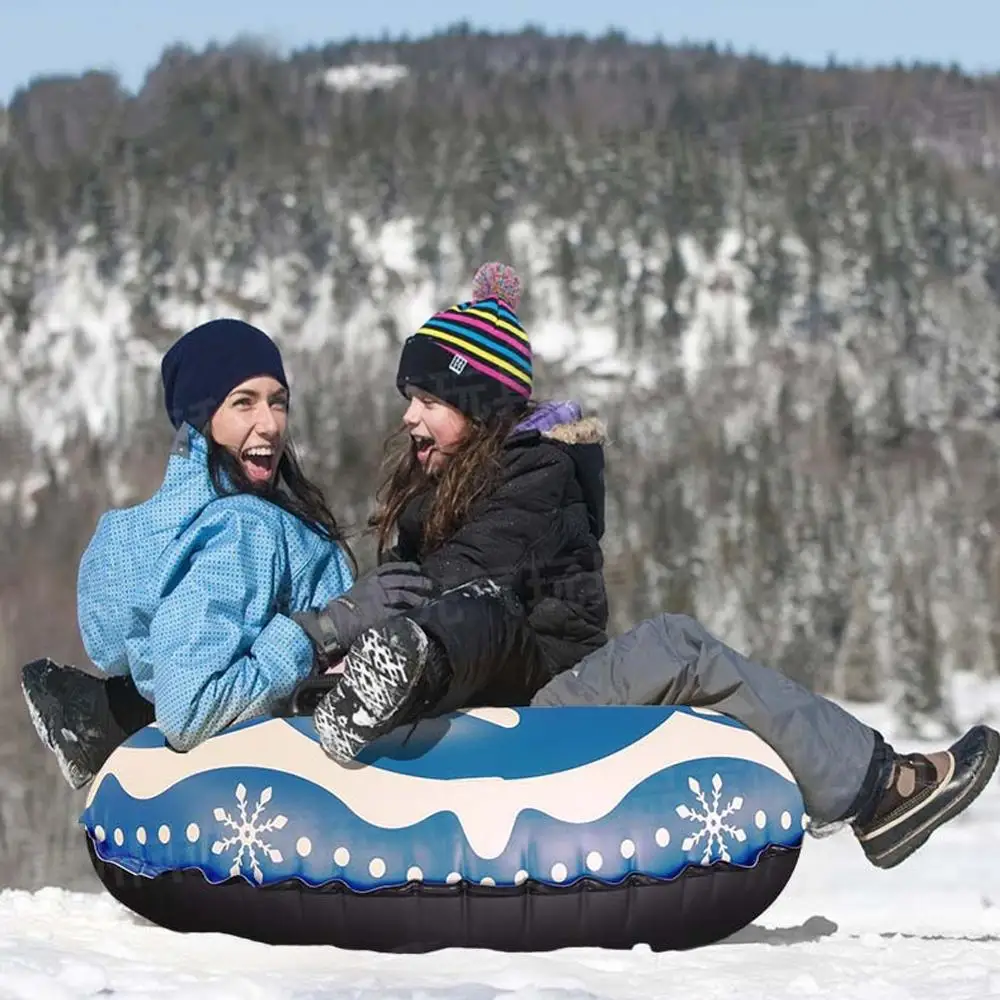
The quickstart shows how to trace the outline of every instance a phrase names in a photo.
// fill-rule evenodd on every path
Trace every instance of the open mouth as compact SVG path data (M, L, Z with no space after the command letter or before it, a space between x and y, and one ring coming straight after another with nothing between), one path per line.
M427 436L417 435L410 435L414 445L417 459L421 464L425 464L435 447L435 442L433 438Z
M270 480L276 465L276 456L273 448L265 446L256 446L245 450L241 454L242 464L249 478L255 482L265 482Z

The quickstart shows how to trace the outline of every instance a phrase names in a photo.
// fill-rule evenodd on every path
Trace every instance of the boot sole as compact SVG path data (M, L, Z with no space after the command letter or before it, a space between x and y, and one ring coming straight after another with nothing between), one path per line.
M891 848L879 854L865 852L872 864L881 869L891 869L903 862L924 845L936 829L965 810L986 787L993 776L1000 760L1000 734L990 728L987 733L987 753L984 765L973 781L943 809L928 816L924 822Z
M423 631L407 619L400 618L390 626L379 627L357 640L344 661L344 672L338 685L322 697L313 715L314 724L325 754L343 765L353 760L371 742L392 729L421 676L428 643ZM347 718L338 697L344 686L353 690L364 709L364 719ZM395 629L406 627L409 634L401 641Z
M86 786L95 775L69 759L54 739L49 728L45 722L43 713L46 709L53 710L59 707L55 699L43 690L41 677L34 678L34 684L29 680L36 671L30 671L37 664L31 663L22 668L21 688L32 722L41 742L54 754L64 778L75 791ZM54 663L51 669L59 669Z

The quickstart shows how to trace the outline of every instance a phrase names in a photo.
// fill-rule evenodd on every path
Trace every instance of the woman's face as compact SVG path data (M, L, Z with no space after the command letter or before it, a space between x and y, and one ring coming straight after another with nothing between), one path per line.
M273 376L259 376L247 380L232 390L212 417L209 431L213 440L237 458L250 481L255 484L273 484L285 445L287 429L288 392Z
M416 457L425 471L430 474L440 472L452 454L468 433L470 421L461 411L429 394L419 390L410 390L410 403L403 416L403 422L410 434L415 450Z

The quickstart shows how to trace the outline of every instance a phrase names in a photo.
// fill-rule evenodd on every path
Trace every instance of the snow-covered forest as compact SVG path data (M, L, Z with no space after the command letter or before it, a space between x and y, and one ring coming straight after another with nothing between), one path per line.
M146 497L159 483L170 433L159 400L158 358L176 335L214 314L242 315L279 339L294 381L294 435L339 515L360 533L378 477L380 446L402 411L392 380L400 341L431 312L464 296L478 262L510 260L527 286L521 312L536 352L539 394L578 397L609 423L607 565L616 631L662 608L693 613L734 645L827 693L859 700L887 699L915 731L952 722L945 680L956 671L997 674L1000 650L994 610L1000 603L1000 199L996 185L1000 85L934 67L808 69L719 52L535 34L489 36L458 30L420 41L333 45L280 58L251 46L165 53L136 95L105 73L34 81L0 113L0 885L70 884L87 876L76 823L79 806L38 744L17 688L17 666L39 655L83 663L75 621L76 562L102 509ZM370 543L360 535L351 541L370 565Z

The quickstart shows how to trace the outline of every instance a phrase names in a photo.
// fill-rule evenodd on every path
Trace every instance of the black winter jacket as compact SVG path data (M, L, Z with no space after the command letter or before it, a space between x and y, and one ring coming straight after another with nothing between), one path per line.
M419 547L423 521L429 507L430 494L415 497L401 515L397 544L391 558L418 561L428 576L446 590L485 577L511 590L523 607L523 614L508 606L502 613L464 601L459 614L440 599L413 616L447 648L456 677L443 710L480 704L525 704L541 685L607 642L608 607L600 542L604 532L604 432L596 418L580 416L579 406L565 404L544 404L507 439L502 457L503 473L499 486L473 509L460 529L437 549L420 558Z

